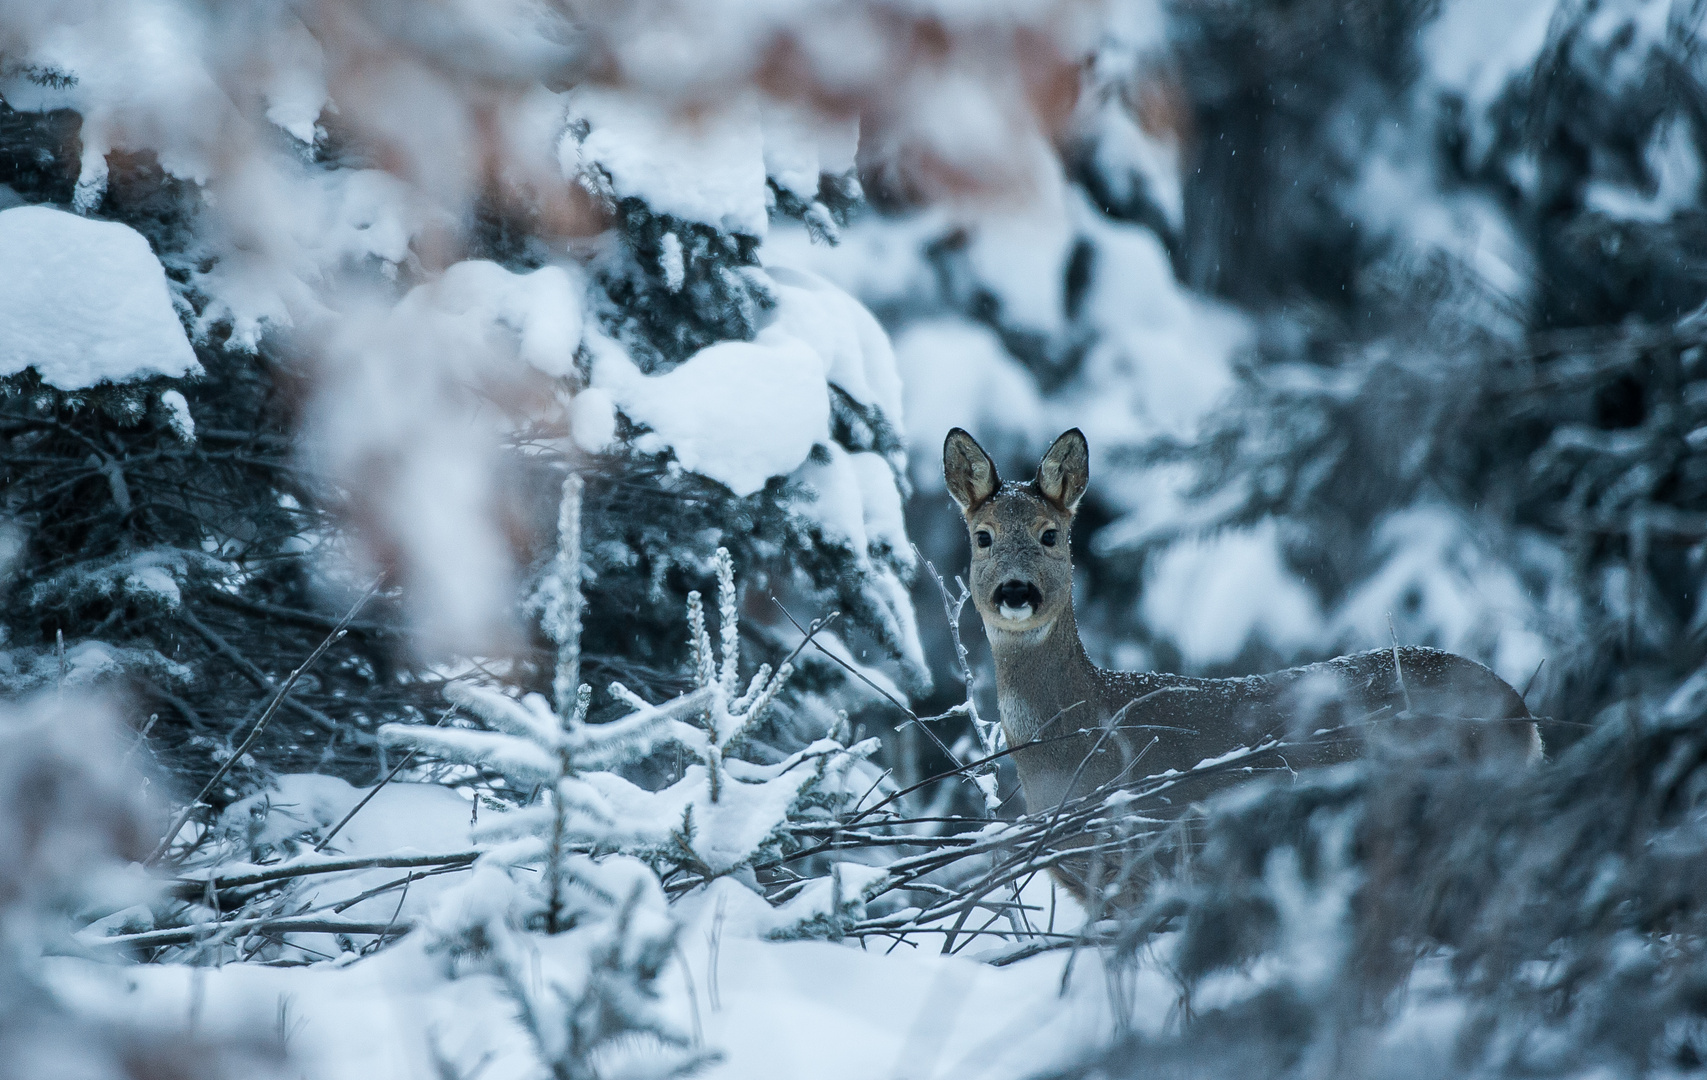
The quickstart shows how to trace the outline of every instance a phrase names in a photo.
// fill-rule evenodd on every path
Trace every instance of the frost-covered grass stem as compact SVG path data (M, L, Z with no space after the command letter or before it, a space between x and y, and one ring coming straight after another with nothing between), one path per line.
M984 720L980 714L973 693L973 677L968 650L963 641L960 627L964 608L972 593L962 577L956 576L958 595L951 595L942 576L931 562L914 550L937 587L942 598L946 619L966 694L964 709L984 750L986 755L995 754L1005 747L1005 735L999 723Z
M558 522L558 553L553 563L542 622L547 633L558 646L553 684L553 694L560 716L567 719L574 708L580 681L579 675L584 598L582 590L581 518L584 483L580 475L572 471L565 479L560 500Z

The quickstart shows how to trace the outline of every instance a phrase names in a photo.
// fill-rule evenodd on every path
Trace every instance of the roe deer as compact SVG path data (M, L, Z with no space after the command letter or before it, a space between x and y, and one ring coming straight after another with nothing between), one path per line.
M1186 769L1240 747L1282 737L1309 741L1269 752L1266 765L1277 768L1341 761L1388 747L1407 754L1433 751L1457 760L1534 759L1540 755L1540 736L1520 694L1487 667L1451 653L1419 646L1377 650L1259 676L1211 680L1163 673L1109 671L1092 664L1081 643L1073 611L1069 530L1088 483L1088 446L1077 428L1059 436L1028 483L1002 483L992 460L965 431L956 428L944 443L946 488L963 511L972 544L970 588L994 655L1000 720L1015 761L1029 811L1043 810L1117 780ZM1222 772L1172 791L1175 808L1239 778Z

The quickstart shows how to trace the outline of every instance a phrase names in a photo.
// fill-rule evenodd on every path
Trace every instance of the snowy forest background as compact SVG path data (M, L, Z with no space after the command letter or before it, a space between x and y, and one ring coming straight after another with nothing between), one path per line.
M1699 1L843 0L438 3L71 0L0 4L0 1008L0 1074L24 1077L1261 1076L1686 1076L1707 1066L1707 424L1706 9ZM1440 646L1489 663L1542 715L1549 762L1525 774L1369 762L1252 786L1207 806L1187 837L1143 817L1154 783L1064 810L1115 849L1168 868L1137 910L1083 910L1048 881L1060 816L1025 813L986 721L996 714L981 629L955 602L966 532L941 486L940 443L950 426L967 427L1015 478L1068 426L1088 435L1093 481L1073 534L1079 622L1099 663L1216 675L1257 672L1393 642Z

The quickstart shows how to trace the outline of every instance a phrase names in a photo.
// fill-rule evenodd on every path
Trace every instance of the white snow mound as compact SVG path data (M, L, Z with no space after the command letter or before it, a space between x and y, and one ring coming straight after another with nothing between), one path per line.
M572 133L559 145L559 160L567 176L585 175L594 170L604 173L614 197L639 197L655 212L763 238L768 222L764 141L757 108L737 105L688 120L662 107L625 94L584 87L571 93L571 117L588 124L588 134L578 142Z
M644 452L672 448L683 467L724 484L739 498L758 492L771 476L788 475L805 460L815 444L829 442L829 404L824 360L803 341L771 328L751 342L723 342L707 347L665 375L645 376L620 350L612 350L595 364L594 386L608 394L628 417L653 429L635 443Z
M24 206L0 211L0 377L35 368L44 383L62 390L86 389L103 382L119 383L153 376L182 377L202 370L175 312L163 268L143 236L124 224L88 219L42 206Z

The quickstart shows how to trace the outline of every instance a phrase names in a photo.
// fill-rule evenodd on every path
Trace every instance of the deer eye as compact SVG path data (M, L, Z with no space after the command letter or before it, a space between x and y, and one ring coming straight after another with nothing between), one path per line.
M1041 536L1041 542L1044 547L1052 547L1056 545L1058 538L1058 530L1054 529L1046 529Z
M993 540L991 533L985 530L978 530L975 535L977 544L981 548L988 548L992 546Z

